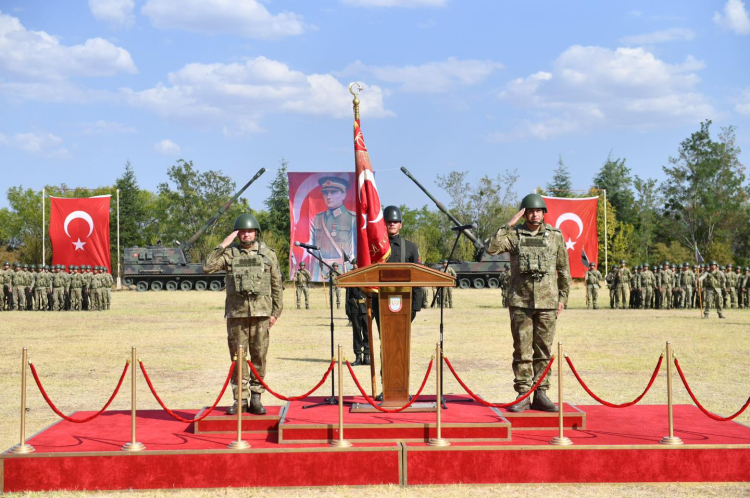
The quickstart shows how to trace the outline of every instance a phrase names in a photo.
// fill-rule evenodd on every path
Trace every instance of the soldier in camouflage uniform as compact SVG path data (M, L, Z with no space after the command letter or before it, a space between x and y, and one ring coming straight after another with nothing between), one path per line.
M627 268L625 260L621 260L621 266L619 270L619 278L615 296L616 306L621 309L626 309L628 306L630 281L632 277L631 271Z
M598 290L601 286L600 281L602 278L601 274L596 268L595 264L593 262L589 264L589 269L586 273L584 279L587 289L587 309L592 305L594 309L598 309Z
M39 264L37 273L34 276L35 310L42 311L46 310L47 306L47 295L49 284L49 279L48 275L44 273L44 265Z
M104 284L103 288L104 308L106 310L110 310L111 304L111 292L114 281L113 277L109 271L107 267L103 267L103 276Z
M680 284L682 295L682 300L681 307L686 308L692 308L694 289L696 281L696 277L694 273L690 268L689 263L685 262L681 273Z
M60 265L54 265L52 269L51 281L52 293L52 311L62 311L64 306L66 280L61 271Z
M309 309L309 291L311 276L310 272L305 267L306 265L304 261L299 264L299 268L295 273L296 303L298 310L301 306L301 300L302 294L304 294L305 302L305 309Z
M741 265L738 265L735 269L735 284L734 284L737 302L737 308L740 309L743 307L742 296L741 287L742 289L742 282L744 279L742 272L743 269Z
M640 274L640 282L643 299L641 309L647 309L651 306L655 284L655 274L649 270L649 265L644 263L643 268Z
M451 287L445 287L443 293L445 300L444 306L447 308L453 308L452 294L453 288ZM455 270L449 266L447 259L446 261L443 261L445 272L449 275L455 278L457 277Z
M730 308L737 309L737 295L736 293L737 277L732 263L728 263L726 267L727 291L727 308L732 307Z
M616 299L617 287L619 279L619 273L618 268L615 264L612 268L610 272L606 275L605 280L607 286L609 290L610 298L610 308L615 310L616 306Z
M226 270L226 290L225 317L227 321L227 339L231 358L236 355L238 343L242 344L244 351L249 351L251 361L261 378L265 378L267 353L269 344L269 331L283 311L283 294L282 279L276 253L263 242L258 240L262 228L253 215L244 214L235 219L234 231L210 254L202 269L208 274ZM256 414L265 414L266 410L261 403L261 394L265 391L257 378L249 375L249 370L243 363L242 386L236 386L236 375L233 381L234 405L226 412L231 415L241 409ZM247 402L248 390L252 392L249 407ZM232 244L236 237L240 240L238 244Z
M26 279L25 272L22 271L22 267L20 263L14 263L14 272L12 275L12 280L11 287L13 295L13 306L16 311L22 311L26 309L26 295L25 297Z
M10 303L12 300L10 289L10 284L12 279L10 267L10 263L6 261L3 266L3 268L0 272L0 311L8 310L11 308Z
M83 275L81 274L78 266L71 266L72 275L70 281L71 310L76 311L82 311L82 301L84 281Z
M741 281L742 283L740 294L743 308L747 309L750 305L750 267L745 267L743 277Z
M489 254L510 252L511 264L509 308L514 347L513 360L514 386L519 398L529 391L545 369L551 357L557 319L567 303L571 280L567 250L560 230L544 223L543 219L547 209L543 198L537 194L529 194L522 200L520 211L488 241L487 250ZM533 403L527 398L509 407L510 412L521 412L529 408L552 412L559 411L546 395L550 383L547 376L535 392ZM516 225L522 216L526 219L524 224Z
M340 309L341 294L341 290L335 282L334 280L332 284L330 278L329 280L330 272L324 275L325 282L329 282L332 287L333 291L333 295L335 295L336 303L336 308ZM331 266L334 279L341 274L338 263L334 262ZM327 298L333 299L329 294ZM331 301L330 305L332 308L333 304Z
M641 305L642 300L641 279L641 274L642 268L638 266L633 266L633 277L631 281L631 293L632 299L631 308L635 309L639 309Z
M700 277L700 282L705 290L706 296L704 307L704 313L703 318L706 319L709 317L709 309L711 304L715 305L718 315L720 319L725 318L722 313L723 301L721 295L722 290L726 287L726 280L722 272L718 270L716 261L711 261L710 266L710 271L703 273Z
M84 265L86 270L80 274L83 276L84 285L82 289L83 289L83 302L82 309L87 311L91 309L93 305L93 299L91 287L91 283L93 278L92 269L90 265Z
M510 266L509 262L504 264L505 271L499 275L499 280L500 286L502 293L502 306L507 309L508 305L508 293L510 281Z

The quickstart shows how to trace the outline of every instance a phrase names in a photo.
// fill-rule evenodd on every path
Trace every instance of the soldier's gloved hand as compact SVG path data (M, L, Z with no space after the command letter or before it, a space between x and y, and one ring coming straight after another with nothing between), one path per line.
M238 230L235 230L228 236L223 240L221 244L220 244L222 248L226 249L229 245L231 245L238 234Z

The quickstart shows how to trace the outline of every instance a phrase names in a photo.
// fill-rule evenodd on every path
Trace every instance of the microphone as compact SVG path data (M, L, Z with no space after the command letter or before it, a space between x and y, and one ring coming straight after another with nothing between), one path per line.
M456 226L451 228L452 231L460 231L468 229L471 229L475 230L477 229L477 225L478 224L474 223L472 224Z
M297 241L294 246L301 247L311 250L317 250L321 249L317 246L309 244L302 243Z

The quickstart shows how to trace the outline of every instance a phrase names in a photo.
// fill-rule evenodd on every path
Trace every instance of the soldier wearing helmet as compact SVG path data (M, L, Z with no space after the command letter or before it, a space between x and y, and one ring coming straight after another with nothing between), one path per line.
M332 273L334 279L342 274L342 270L339 266L338 262L333 261L332 266L332 272L323 272L323 276L324 280L330 283L332 289L331 294L335 295L336 303L336 308L340 310L341 294L341 290L338 286L335 281L330 278ZM332 297L331 298L331 302L329 303L331 307L333 306Z
M347 271L346 264L356 253L356 216L343 205L350 185L346 179L333 176L320 177L318 181L321 188L321 193L327 209L316 214L312 223L310 244L320 247L320 257L330 265L335 261L341 268L341 272ZM327 273L327 268L322 267L316 261L312 269L312 275L313 281L319 281L323 273Z
M539 194L530 194L523 198L520 211L490 239L486 249L490 255L509 251L511 259L511 270L509 300L511 328L514 349L512 366L515 376L514 387L520 398L530 390L546 368L551 356L557 318L567 303L571 280L567 250L560 230L544 222L544 215L547 210L545 201ZM549 387L549 380L547 376L534 393L533 403L527 398L511 406L508 410L512 412L521 412L529 408L552 412L558 411L558 407L545 395ZM516 225L522 216L526 220L524 224Z
M239 343L248 352L253 365L263 380L265 376L267 351L269 344L269 332L283 311L283 294L282 279L276 253L259 239L261 227L257 219L252 214L241 214L235 221L233 230L208 257L202 268L208 274L226 270L226 288L225 317L227 321L227 336L230 358L235 356ZM254 414L265 414L266 410L261 403L261 395L265 390L257 378L251 376L243 361L242 386L236 385L236 375L232 381L235 404L226 412L231 415L239 410L248 411ZM250 403L246 402L250 391Z
M720 319L726 318L722 314L723 305L722 292L726 287L726 278L722 272L718 270L717 262L714 260L710 262L710 270L702 274L699 279L705 292L704 311L703 319L709 318L709 309L712 304L716 307L717 313Z
M12 278L12 271L10 268L10 262L5 261L2 270L0 270L0 311L9 310L11 309L12 297L10 286Z
M309 309L309 296L310 282L312 278L311 274L306 268L305 262L304 261L299 264L299 268L295 273L294 277L296 293L296 299L297 309L300 309L301 305L301 300L302 294L304 294L305 302L305 309Z
M598 290L601 286L600 282L602 279L602 275L596 268L596 264L592 261L589 265L589 269L586 273L584 279L586 284L587 296L587 308L592 307L594 309L598 309Z
M26 309L26 289L27 281L26 272L22 271L23 266L19 263L14 263L14 272L12 276L12 285L14 309L17 311L21 311Z
M510 281L510 264L505 262L504 266L504 270L501 274L500 272L499 281L502 294L502 306L507 309L508 305L508 293Z
M684 262L681 274L680 272L680 285L682 296L682 308L692 308L694 289L696 282L696 278L695 273L691 270L688 262Z

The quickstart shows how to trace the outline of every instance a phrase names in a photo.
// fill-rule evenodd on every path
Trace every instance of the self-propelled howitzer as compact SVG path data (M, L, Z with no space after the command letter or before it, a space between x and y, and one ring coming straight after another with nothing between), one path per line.
M462 233L472 242L475 248L474 261L450 261L448 265L456 271L458 286L465 289L471 287L479 289L486 287L498 288L500 284L500 275L506 271L505 266L510 260L508 253L504 253L494 256L487 253L484 242L476 237L470 229L463 229ZM401 167L401 171L415 183L456 226L463 226L461 222L417 180L405 167Z
M210 274L205 274L202 269L202 263L189 263L187 257L188 251L203 234L222 216L250 185L256 181L267 169L261 168L252 179L248 182L229 200L194 234L186 241L182 243L177 242L177 247L167 247L160 244L149 246L124 248L123 283L127 286L135 285L138 291L158 290L204 290L209 289L215 291L223 289L225 284L225 273L221 272Z

